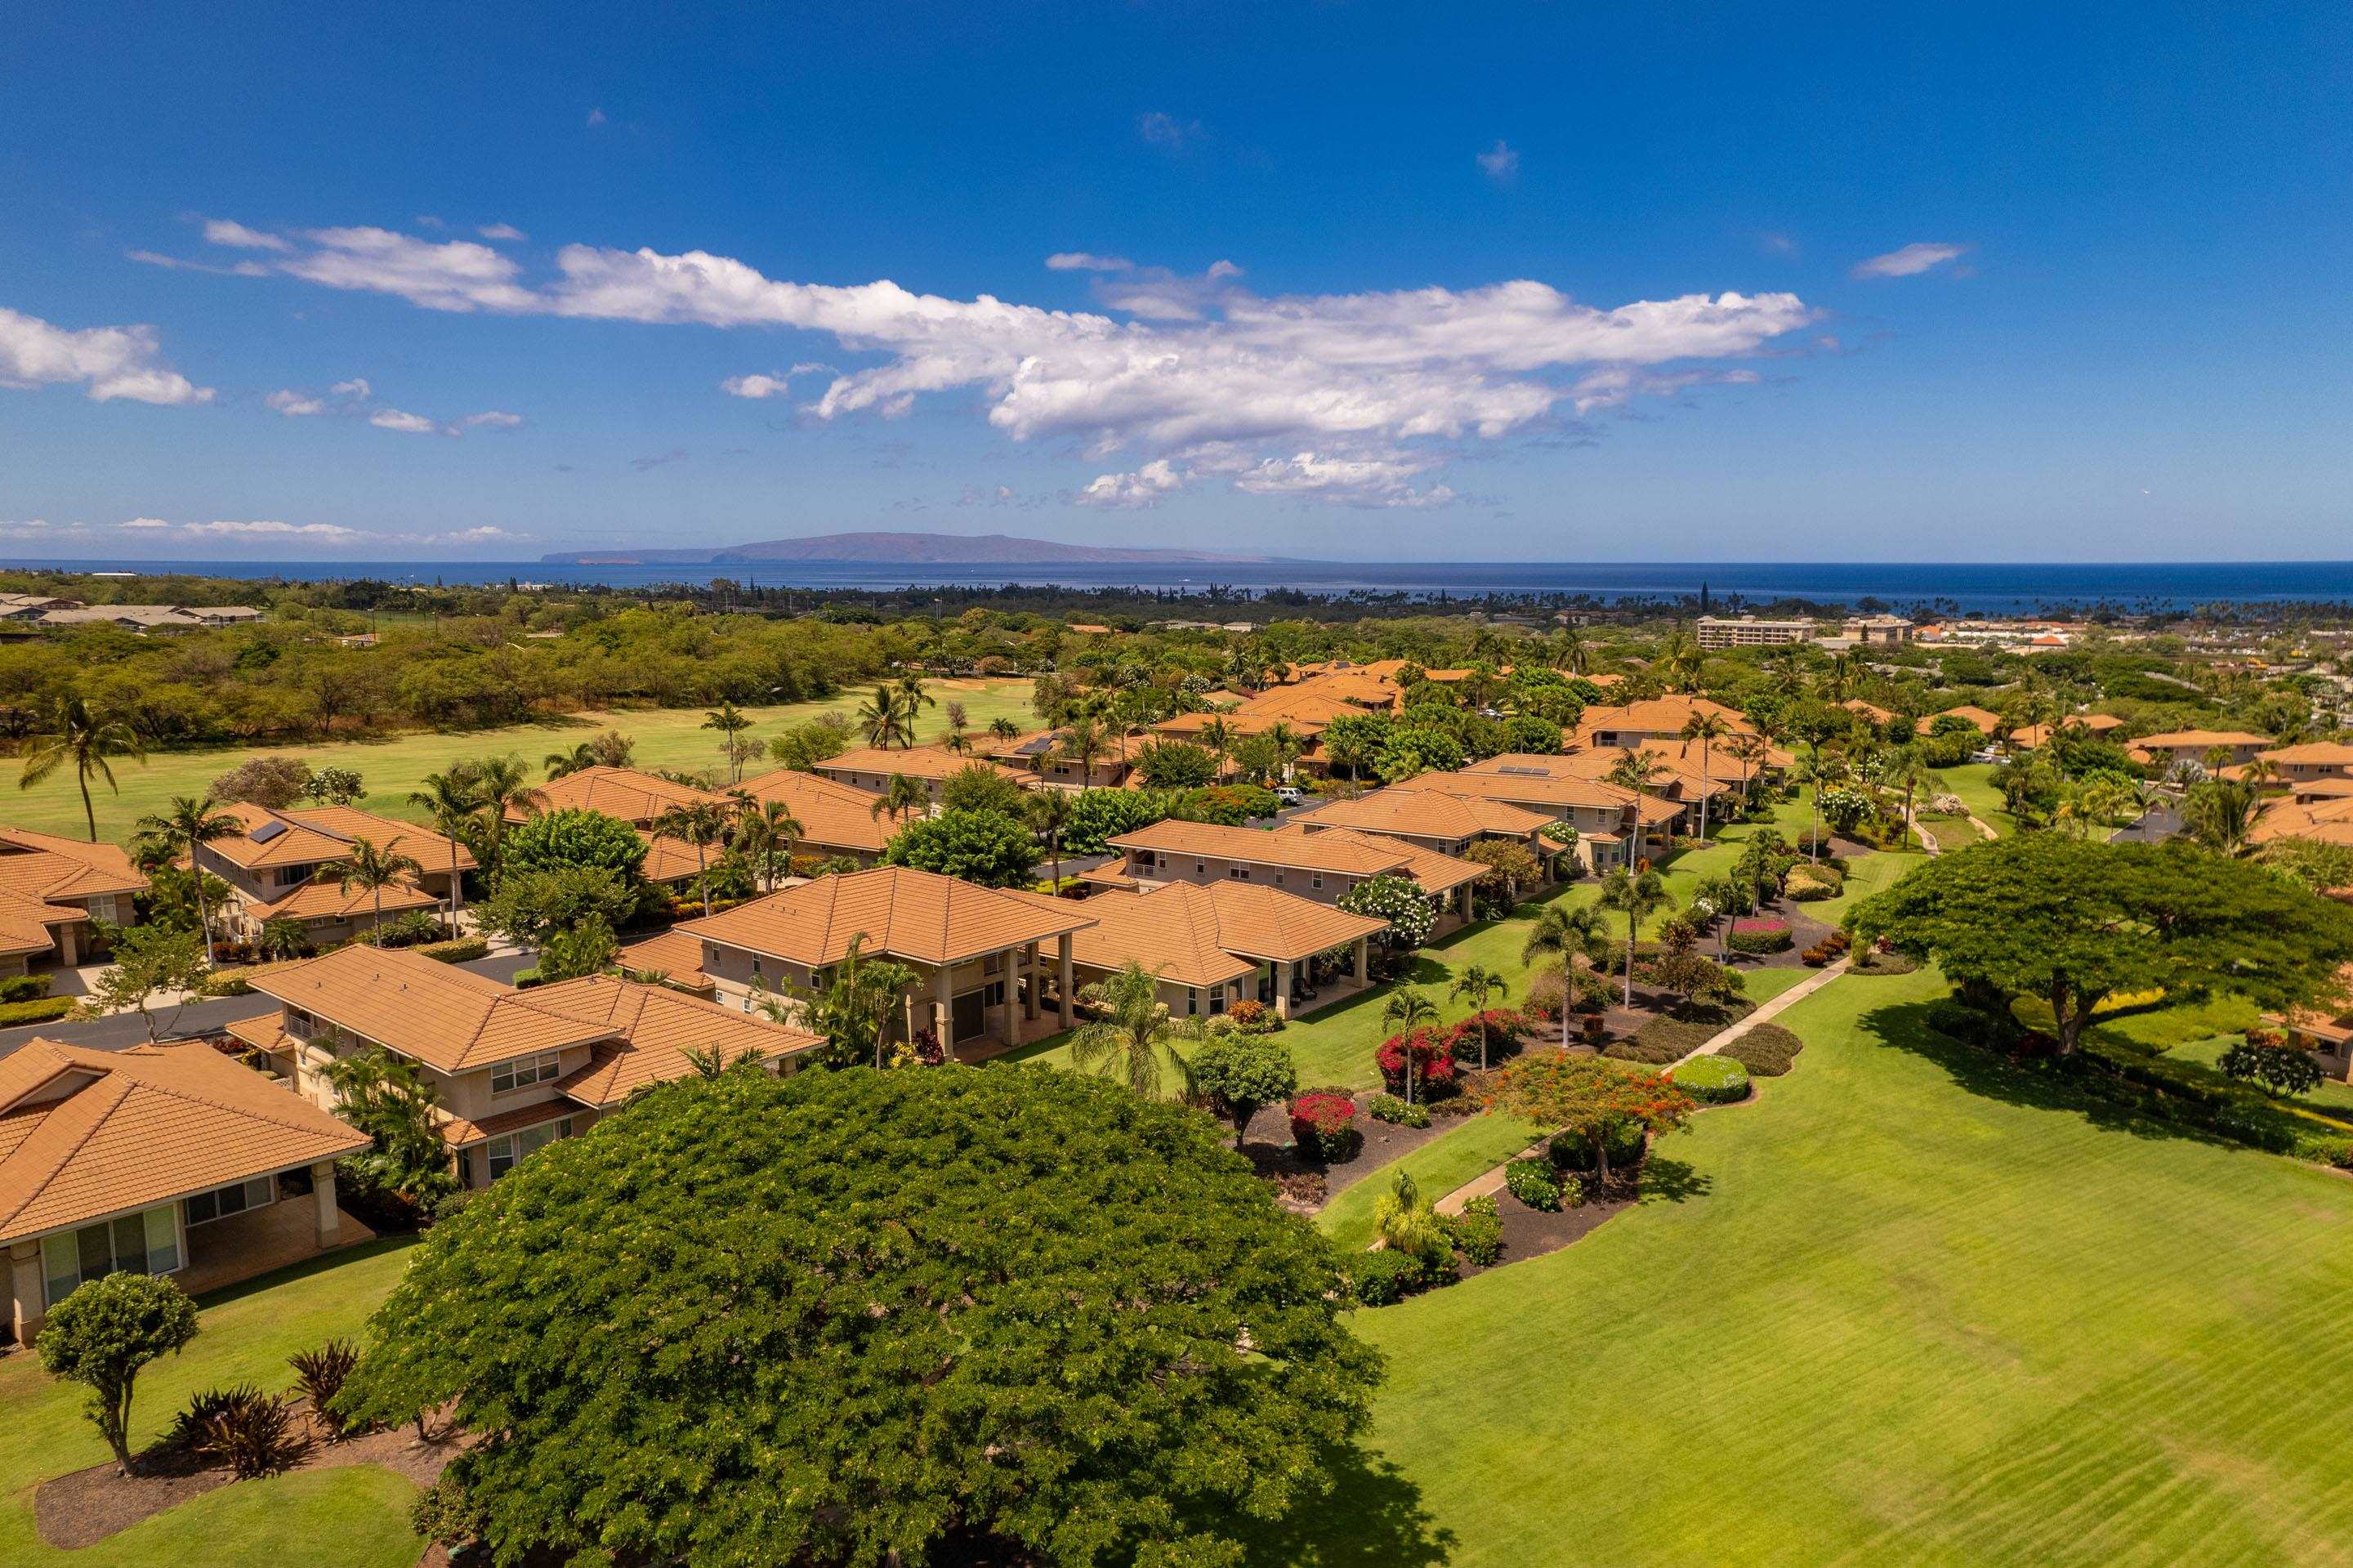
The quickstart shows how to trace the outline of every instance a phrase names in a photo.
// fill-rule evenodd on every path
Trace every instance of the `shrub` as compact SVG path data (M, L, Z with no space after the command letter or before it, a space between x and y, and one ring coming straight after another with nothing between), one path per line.
M472 1503L455 1477L446 1473L417 1495L411 1508L411 1526L420 1536L447 1549L461 1547L479 1540L484 1526L483 1514Z
M1453 1025L1444 1036L1445 1046L1453 1058L1465 1068L1474 1067L1482 1055L1483 1030L1484 1049L1490 1063L1518 1053L1528 1038L1540 1033L1548 1033L1544 1021L1532 1017L1523 1009L1497 1008L1472 1015Z
M518 970L512 978L510 983L512 989L518 990L532 989L543 983L542 976L535 966Z
M215 1417L229 1414L267 1398L256 1385L251 1383L212 1387L196 1393L175 1418L164 1439L169 1446L193 1451L202 1444L207 1425Z
M392 948L412 948L441 939L446 935L439 916L424 910L413 910L385 920L366 934L373 946Z
M1418 1258L1384 1248L1349 1255L1345 1267L1359 1304L1369 1308L1394 1304L1423 1284L1425 1269Z
M0 982L0 1003L14 1003L47 998L49 994L52 977L47 974L29 974L9 977Z
M311 1439L298 1418L291 1401L283 1397L261 1397L221 1410L206 1420L196 1451L227 1464L239 1480L290 1469L308 1453Z
M2006 1049L2019 1043L2026 1033L2011 1015L1973 1007L1949 997L1930 1003L1924 1015L1927 1027L1959 1042L1989 1048Z
M1416 1030L1410 1038L1392 1034L1377 1048L1376 1061L1386 1086L1392 1094L1401 1094L1406 1086L1406 1066L1409 1052L1415 1069L1416 1097L1439 1097L1451 1093L1456 1086L1456 1063L1444 1037L1430 1030Z
M0 1005L0 1028L52 1022L64 1017L75 1009L74 998L52 997Z
M1259 1033L1281 1026L1282 1022L1265 1003L1253 999L1234 1002L1224 1015L1232 1019L1234 1026L1245 1032Z
M1302 1094L1291 1102L1289 1112L1293 1139L1303 1156L1327 1163L1349 1159L1361 1144L1362 1134L1354 1124L1356 1111L1353 1098L1344 1091L1320 1090Z
M1630 1121L1612 1128L1607 1142L1608 1158L1613 1171L1630 1169L1641 1160L1647 1142L1644 1128L1639 1123ZM1547 1147L1549 1161L1556 1171L1565 1172L1586 1172L1595 1169L1595 1157L1588 1142L1566 1133L1553 1137Z
M254 991L250 980L242 971L216 969L205 975L197 988L200 994L209 998L225 998L249 995Z
M1356 885L1340 896L1336 906L1346 912L1372 916L1388 922L1389 929L1381 939L1384 946L1396 949L1417 949L1430 939L1436 918L1428 896L1411 878L1383 873Z
M1769 1023L1757 1024L1719 1052L1719 1056L1740 1063L1753 1076L1778 1076L1788 1072L1803 1044L1797 1034L1779 1025Z
M1793 945L1794 938L1790 927L1786 921L1766 917L1735 919L1725 942L1731 951L1755 956L1786 951Z
M337 1338L313 1351L299 1352L290 1358L290 1364L297 1374L296 1389L308 1400L316 1417L332 1440L343 1436L344 1426L343 1418L332 1408L332 1403L359 1361L358 1349L348 1340Z
M1394 1095L1383 1094L1373 1097L1367 1108L1372 1118L1387 1123L1419 1128L1428 1127L1430 1123L1430 1113L1426 1104L1409 1104Z
M1741 1063L1718 1054L1694 1057L1675 1068L1670 1076L1684 1092L1702 1104L1731 1104L1746 1098L1751 1091L1750 1074Z
M1826 900L1836 895L1840 889L1831 884L1809 878L1801 878L1794 872L1783 888L1783 896L1790 901L1800 903Z
M1495 1199L1490 1194L1470 1200L1460 1215L1441 1217L1440 1227L1454 1248L1474 1266L1490 1266L1500 1259L1503 1243L1501 1222Z
M1529 1208L1549 1212L1560 1210L1564 1192L1548 1163L1532 1159L1516 1159L1506 1165L1504 1173L1506 1188L1516 1200Z

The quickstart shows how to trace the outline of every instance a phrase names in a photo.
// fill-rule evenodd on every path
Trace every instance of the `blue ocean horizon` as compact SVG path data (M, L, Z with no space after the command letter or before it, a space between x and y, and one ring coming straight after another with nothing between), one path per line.
M2353 603L2353 561L2129 563L1336 562L925 564L803 561L689 565L561 565L541 562L75 560L7 560L11 569L173 573L259 580L329 581L369 578L406 584L462 586L514 582L637 588L722 581L765 588L892 590L932 588L1050 587L1197 595L1217 589L1347 596L1557 596L1600 600L1680 600L1706 591L1718 608L1788 599L1993 615L2052 613L2094 607L2153 613L2225 604Z

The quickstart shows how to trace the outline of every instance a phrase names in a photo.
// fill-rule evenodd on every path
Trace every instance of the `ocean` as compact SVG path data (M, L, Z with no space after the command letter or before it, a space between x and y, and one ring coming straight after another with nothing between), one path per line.
M1292 590L1335 597L1400 594L1471 599L1493 595L1678 599L1706 590L1719 608L1796 599L1827 604L1926 607L1946 613L2036 614L2101 606L2130 612L2162 612L2213 604L2353 603L2353 562L2028 564L1415 562L1331 562L946 565L800 562L642 566L563 566L534 562L115 561L8 561L18 567L318 581L364 577L418 584L533 583L638 588L721 580L766 588L857 589L1020 585L1200 594L1210 589Z

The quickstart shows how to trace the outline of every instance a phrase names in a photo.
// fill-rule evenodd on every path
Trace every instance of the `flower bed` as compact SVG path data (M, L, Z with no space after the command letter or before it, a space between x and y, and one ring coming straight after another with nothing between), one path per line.
M1771 954L1788 950L1793 945L1795 937L1788 921L1767 916L1735 919L1725 942L1731 951L1754 956Z

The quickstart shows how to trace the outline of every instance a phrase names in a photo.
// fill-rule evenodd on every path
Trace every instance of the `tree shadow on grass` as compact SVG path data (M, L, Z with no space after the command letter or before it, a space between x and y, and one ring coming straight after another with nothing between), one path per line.
M1317 1568L1422 1568L1449 1562L1458 1540L1451 1530L1439 1526L1422 1504L1419 1489L1393 1462L1353 1446L1326 1457L1335 1483L1329 1493L1297 1509L1280 1520L1244 1529L1245 1561L1254 1568L1303 1565Z
M1713 1177L1697 1171L1688 1162L1654 1153L1644 1161L1640 1177L1640 1196L1645 1200L1655 1198L1677 1203L1709 1195L1713 1187Z

